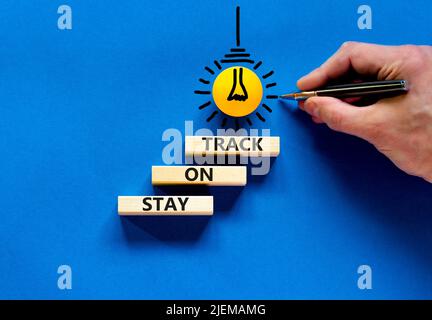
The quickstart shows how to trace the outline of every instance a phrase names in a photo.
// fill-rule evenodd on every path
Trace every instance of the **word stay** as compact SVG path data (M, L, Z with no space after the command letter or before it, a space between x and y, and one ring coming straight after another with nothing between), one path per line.
M213 215L213 196L118 196L118 214L121 215Z

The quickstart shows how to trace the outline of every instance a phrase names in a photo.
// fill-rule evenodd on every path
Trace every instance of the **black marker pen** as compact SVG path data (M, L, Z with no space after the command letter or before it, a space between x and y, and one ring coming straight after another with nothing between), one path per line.
M384 81L380 81L358 83L330 86L312 91L307 91L285 94L279 96L279 98L299 101L308 99L308 98L316 96L323 96L339 98L359 97L384 94L393 94L397 95L406 93L408 90L408 84L406 80L388 80Z

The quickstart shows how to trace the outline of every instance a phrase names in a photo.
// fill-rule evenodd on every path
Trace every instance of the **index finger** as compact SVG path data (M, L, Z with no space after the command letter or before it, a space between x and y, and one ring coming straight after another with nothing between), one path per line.
M335 79L344 75L351 69L362 75L378 75L379 71L387 64L392 62L395 58L397 53L397 47L379 45L353 42L345 42L336 53L327 60L324 64L307 75L298 80L297 85L300 90L311 90L324 85L330 80Z

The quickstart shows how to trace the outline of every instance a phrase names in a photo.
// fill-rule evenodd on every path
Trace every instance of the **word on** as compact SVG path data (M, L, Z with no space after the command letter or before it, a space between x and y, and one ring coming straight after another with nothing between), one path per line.
M245 186L247 182L247 166L152 166L152 185L174 185L193 184L213 186Z

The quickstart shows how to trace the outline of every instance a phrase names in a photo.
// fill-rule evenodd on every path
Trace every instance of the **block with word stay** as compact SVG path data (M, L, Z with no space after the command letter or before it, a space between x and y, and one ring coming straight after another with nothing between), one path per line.
M280 152L280 137L261 136L185 136L185 152L186 156L201 155L209 155L213 156L226 155L233 155L255 157L265 156L274 157L278 156Z
M247 166L152 166L152 185L177 185L190 184L197 185L220 186L245 186L247 181Z
M118 215L128 215L145 216L160 215L167 216L174 215L178 216L185 215L213 215L213 196L118 196Z

